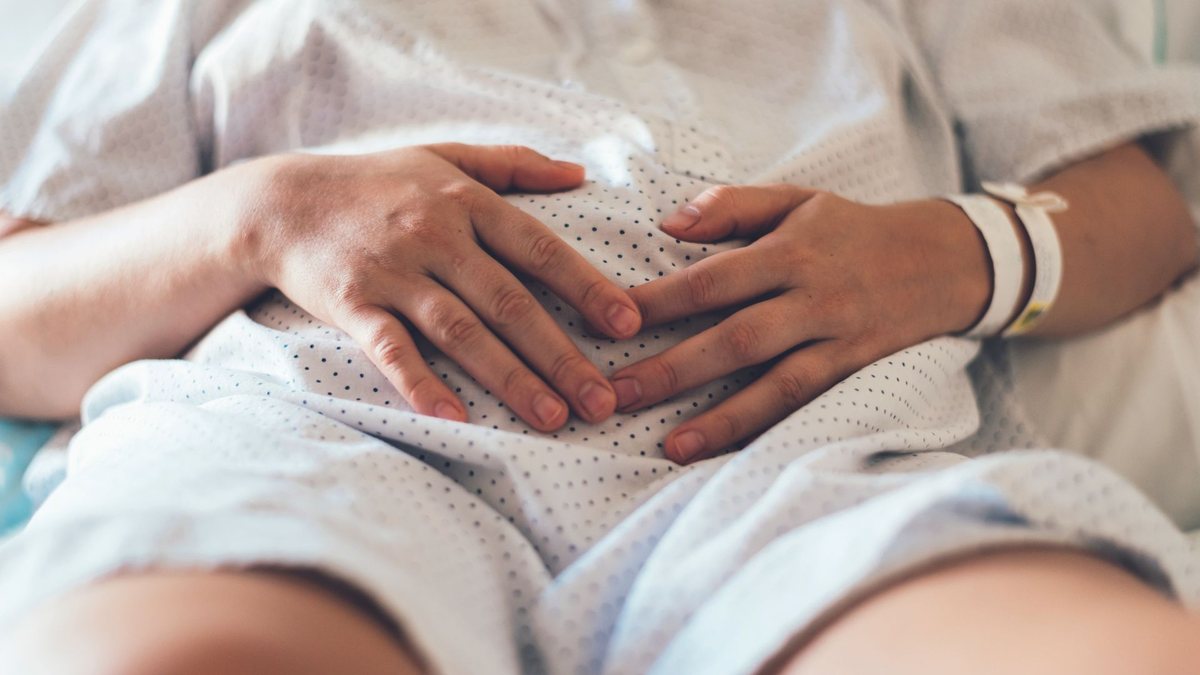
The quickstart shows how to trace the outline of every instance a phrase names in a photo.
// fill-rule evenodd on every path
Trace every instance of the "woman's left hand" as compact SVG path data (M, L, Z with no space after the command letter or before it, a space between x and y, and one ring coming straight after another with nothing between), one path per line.
M859 204L828 193L786 185L766 186L721 186L710 189L667 219L661 227L667 234L688 242L711 242L731 238L755 239L745 247L713 255L679 272L631 290L647 327L695 314L733 306L741 308L716 326L612 375L620 411L634 411L752 365L774 362L764 375L726 400L672 430L665 442L666 455L681 464L709 457L773 425L855 371L880 358L933 337L967 329L981 313L990 294L990 269L983 241L966 215L949 202L930 200L882 206Z

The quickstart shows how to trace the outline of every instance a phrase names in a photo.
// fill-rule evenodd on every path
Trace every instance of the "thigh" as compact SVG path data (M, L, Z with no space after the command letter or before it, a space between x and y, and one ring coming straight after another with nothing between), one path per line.
M799 649L766 670L787 675L826 673L919 673L929 675L971 672L981 675L1029 673L1146 674L1196 672L1200 667L1200 620L1120 568L1076 551L1048 550L1017 550L980 555L946 563L880 590L841 615Z
M273 572L165 572L118 577L88 586L43 605L0 641L4 662L22 673L186 675L219 672L229 675L316 674L339 672L397 675L424 672L396 632L335 587L307 576Z
M203 608L211 618L243 601L234 588L209 594L188 590L217 583L257 589L267 583L261 575L228 577L221 570L262 568L321 571L325 579L341 579L401 627L411 647L434 671L518 674L539 657L528 624L529 608L547 582L547 570L523 532L481 500L416 456L289 401L242 395L195 406L152 402L122 405L89 424L73 443L70 473L21 533L0 547L0 631L29 622L31 613L61 597L101 597L122 588L158 589L178 571L207 572L217 576L196 575L164 596L188 612L158 621L158 609L133 623L167 629ZM213 619L206 626L224 627L219 637L232 640L237 622ZM124 601L104 604L120 616ZM318 648L320 640L298 639L298 644ZM306 611L278 612L283 620ZM463 649L463 635L470 635L470 649ZM96 579L115 579L89 587Z

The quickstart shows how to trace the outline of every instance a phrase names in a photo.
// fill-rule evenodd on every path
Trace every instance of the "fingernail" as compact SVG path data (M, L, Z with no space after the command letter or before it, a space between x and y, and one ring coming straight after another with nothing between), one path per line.
M622 409L635 405L640 401L642 394L642 390L639 382L635 379L631 377L623 377L612 381L612 385L617 397L617 408Z
M534 398L533 405L534 413L542 424L548 426L553 425L559 418L563 410L563 405L554 398L544 393L540 393Z
M600 418L609 415L614 407L613 395L606 386L594 382L586 382L579 391L580 401L584 410L590 418Z
M696 207L689 204L685 206L668 217L664 222L662 228L678 231L684 231L695 225L701 219L701 213Z
M701 432L693 430L688 430L675 437L674 442L675 447L684 462L689 461L696 455L705 449L705 438Z
M462 421L462 414L458 408L452 404L444 401L439 401L434 408L434 413L436 417L453 421Z
M606 318L611 328L619 335L631 335L638 329L638 319L637 315L634 311L623 305L619 304L613 304L606 313Z
M552 160L554 165L560 168L576 171L584 169L582 165L575 163L566 161L558 160Z

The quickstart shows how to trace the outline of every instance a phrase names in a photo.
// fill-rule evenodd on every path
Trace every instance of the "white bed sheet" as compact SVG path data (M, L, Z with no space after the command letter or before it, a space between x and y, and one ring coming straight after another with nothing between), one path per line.
M1051 445L1080 452L1117 470L1147 493L1184 529L1200 529L1200 277L1193 276L1161 301L1104 330L1067 341L1013 343L1011 351L1016 388L1030 420Z
M48 38L57 18L74 1L70 0L39 0L33 3L26 0L0 0L0 102L4 101L20 73L24 71L38 46Z
M1015 386L1031 421L1050 444L1083 453L1113 467L1144 490L1184 529L1200 529L1200 276L1191 275L1158 302L1105 329L1069 340L1012 342L1009 346ZM1132 47L1145 55L1163 54L1168 62L1200 65L1200 0L1154 0L1128 3L1123 21ZM1166 161L1173 179L1188 199L1195 221L1200 224L1200 131L1193 131ZM1158 35L1159 26L1165 27L1166 35Z

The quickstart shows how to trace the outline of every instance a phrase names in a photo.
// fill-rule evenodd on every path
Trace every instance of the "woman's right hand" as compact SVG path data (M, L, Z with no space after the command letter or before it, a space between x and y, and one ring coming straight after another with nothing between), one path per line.
M642 320L630 298L540 222L503 200L498 191L553 192L580 186L584 176L581 165L553 161L525 147L436 144L359 156L288 155L253 162L266 170L268 187L253 208L243 237L256 276L317 317L342 329L356 342L417 412L465 422L467 412L455 395L428 366L399 316L405 319L533 427L546 432L560 427L569 416L565 401L586 421L598 422L615 412L616 395L605 377L580 352L512 271L521 271L537 279L611 337L624 338L637 334Z

